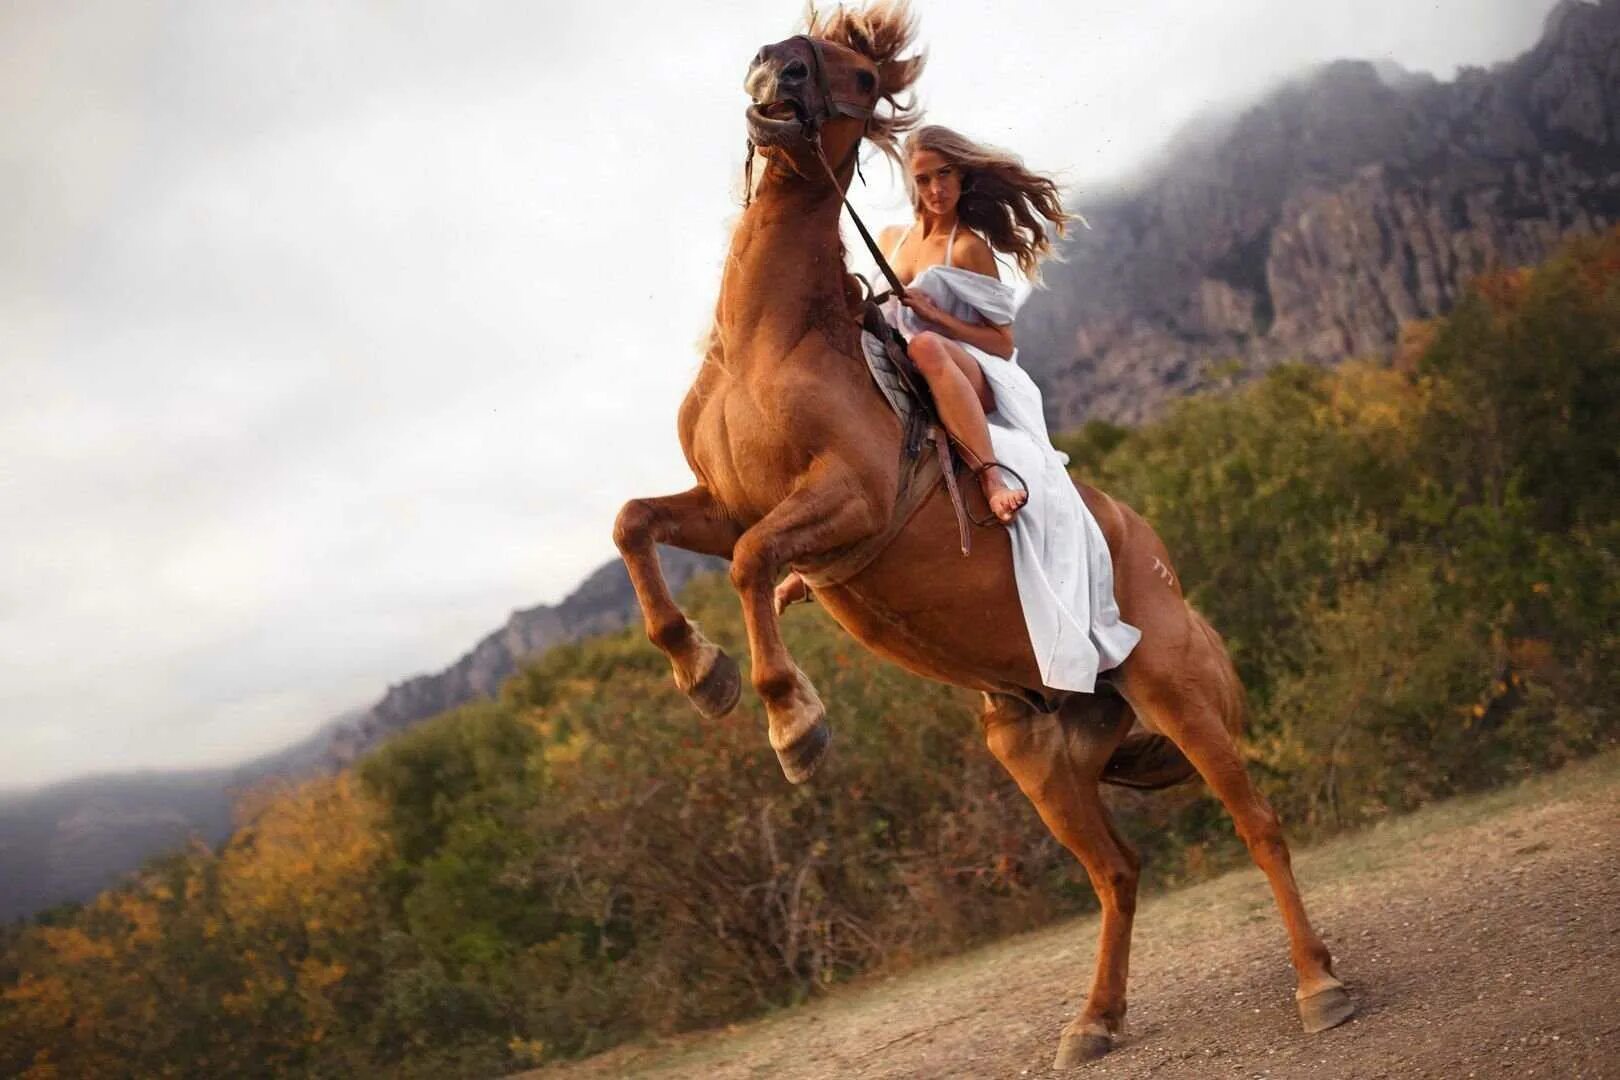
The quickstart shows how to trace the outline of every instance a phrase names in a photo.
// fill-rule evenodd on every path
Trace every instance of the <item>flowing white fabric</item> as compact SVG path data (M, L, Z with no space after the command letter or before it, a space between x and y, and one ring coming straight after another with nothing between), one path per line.
M986 415L995 458L1016 470L1029 485L1029 499L1010 525L1016 585L1043 682L1051 689L1093 692L1098 674L1121 664L1141 638L1140 630L1122 621L1114 593L1111 556L1102 531L1065 470L1069 458L1051 446L1039 389L1013 358L1005 360L957 340L978 363L994 393L995 409ZM925 293L943 310L964 322L1003 325L1011 323L1018 303L1013 287L993 277L948 265L935 265L920 272L908 287ZM885 313L907 339L927 329L950 336L891 298Z

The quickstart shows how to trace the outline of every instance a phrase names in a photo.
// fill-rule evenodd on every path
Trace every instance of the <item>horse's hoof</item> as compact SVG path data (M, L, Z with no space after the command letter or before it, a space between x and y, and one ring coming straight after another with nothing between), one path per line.
M809 779L819 765L829 746L831 735L824 707L813 685L803 672L794 667L792 685L784 690L777 687L775 693L765 693L769 720L769 742L777 754L785 776L791 783L800 784Z
M1297 1002L1303 1028L1306 1033L1315 1033L1329 1029L1343 1023L1354 1015L1355 1007L1346 989L1341 985L1322 990Z
M831 733L830 726L823 715L788 746L775 748L786 779L793 784L801 784L808 780L816 770L830 745Z
M738 665L727 653L717 649L709 667L688 692L688 697L702 716L710 720L717 720L729 714L737 705L740 699L742 683Z
M1074 1068L1102 1057L1113 1048L1113 1039L1106 1035L1084 1032L1065 1032L1060 1040L1060 1044L1053 1062L1053 1069L1064 1070Z

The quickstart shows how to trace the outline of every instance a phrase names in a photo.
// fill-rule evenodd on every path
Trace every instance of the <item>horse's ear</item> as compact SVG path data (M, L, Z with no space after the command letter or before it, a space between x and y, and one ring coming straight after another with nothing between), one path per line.
M853 19L847 19L840 25L843 30L841 44L862 55L875 60L879 55L876 51L872 38L864 24Z

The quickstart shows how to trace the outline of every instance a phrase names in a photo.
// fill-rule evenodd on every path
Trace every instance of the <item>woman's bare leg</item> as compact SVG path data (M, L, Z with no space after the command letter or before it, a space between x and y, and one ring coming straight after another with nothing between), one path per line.
M995 407L993 394L976 360L952 340L932 332L922 332L909 341L909 354L933 392L944 425L979 463L995 460L985 414ZM992 511L1002 522L1009 522L1027 499L1027 493L1006 483L999 469L988 469L980 475L984 493Z

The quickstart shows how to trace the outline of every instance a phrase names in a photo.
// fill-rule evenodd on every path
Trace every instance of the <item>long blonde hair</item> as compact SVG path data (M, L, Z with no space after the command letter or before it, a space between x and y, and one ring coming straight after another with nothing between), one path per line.
M1040 260L1054 253L1047 225L1061 237L1074 216L1063 209L1058 185L1050 178L1027 169L1016 154L975 142L945 126L929 125L916 128L903 143L906 160L921 149L936 152L960 169L962 188L957 210L958 220L983 236L992 249L1011 256L1023 274L1038 283ZM904 176L914 209L920 210L920 197L908 168Z

